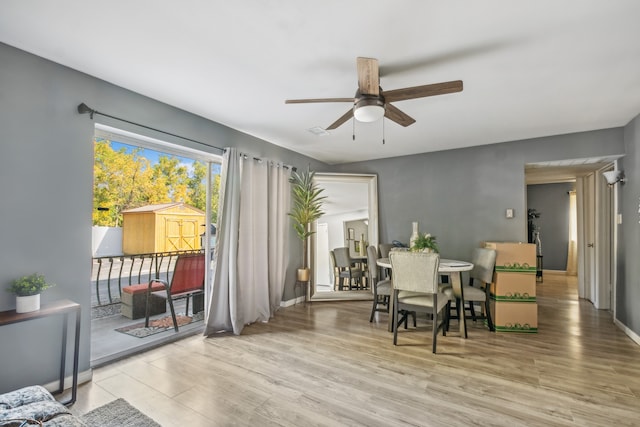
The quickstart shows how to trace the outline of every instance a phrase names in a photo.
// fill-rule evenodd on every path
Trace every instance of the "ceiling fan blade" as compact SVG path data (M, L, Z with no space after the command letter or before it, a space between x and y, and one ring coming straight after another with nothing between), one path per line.
M453 81L419 86L399 89L388 91L384 91L383 95L386 102L394 102L404 100L426 97L458 92L463 91L463 82L460 80Z
M385 117L405 127L415 123L415 119L414 119L403 112L396 107L386 102L385 107Z
M323 98L319 99L299 99L285 100L285 104L311 103L335 102L354 102L354 98Z
M326 130L332 130L337 128L347 121L351 118L353 117L353 109L350 109L342 116L332 124L328 127L327 126Z
M357 60L358 87L361 94L379 96L379 68L377 59L370 58L358 57Z

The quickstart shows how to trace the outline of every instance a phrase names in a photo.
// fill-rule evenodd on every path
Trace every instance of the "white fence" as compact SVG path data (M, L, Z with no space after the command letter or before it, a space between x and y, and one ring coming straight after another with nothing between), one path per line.
M122 249L123 228L119 227L92 226L92 249L93 257L114 256L123 254Z

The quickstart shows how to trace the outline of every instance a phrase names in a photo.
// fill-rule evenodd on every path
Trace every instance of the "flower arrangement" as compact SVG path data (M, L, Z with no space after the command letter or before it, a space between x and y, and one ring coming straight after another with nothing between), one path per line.
M410 250L417 252L423 251L426 249L438 253L439 251L436 240L436 236L433 236L428 233L423 234L425 235L419 234L418 236L414 241L413 245Z
M55 284L49 283L45 280L44 276L36 273L14 280L6 291L11 292L18 296L28 296L37 295L46 289L55 286Z

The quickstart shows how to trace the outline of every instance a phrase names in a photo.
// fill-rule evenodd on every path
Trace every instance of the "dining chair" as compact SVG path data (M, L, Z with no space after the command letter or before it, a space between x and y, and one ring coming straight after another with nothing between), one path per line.
M340 271L339 274L340 281L339 290L343 290L345 281L348 283L348 289L351 290L354 283L359 288L362 277L362 269L354 265L355 263L351 258L349 252L349 248L345 247L340 247L333 250L335 258L336 264Z
M438 290L438 270L440 258L438 253L432 253L401 251L391 251L389 255L393 273L393 296L394 300L393 321L393 343L397 346L397 334L400 321L398 317L401 310L408 312L428 312L432 314L432 352L436 353L437 334L440 329L445 337L448 314L449 298Z
M370 322L373 322L375 312L389 312L389 303L391 292L391 281L388 279L378 280L378 272L379 270L376 264L376 260L378 259L378 253L375 247L371 245L367 249L369 280L373 295L373 304L370 316Z
M462 296L467 307L460 307L460 300L453 295L453 288L448 288L443 291L452 301L456 300L455 315L450 315L450 319L460 319L460 315L465 315L466 319L477 320L486 320L490 332L495 330L490 308L490 285L493 279L496 257L496 251L492 249L480 248L475 248L472 257L472 262L474 266L469 275L469 285L462 285ZM482 314L477 316L474 306L479 302L482 306ZM466 310L469 310L470 314L466 315Z
M335 255L333 250L329 250L331 264L333 275L333 289L336 290L340 283L340 270L336 265Z
M392 243L382 243L380 244L379 245L379 254L380 258L387 258L389 257L389 253L394 246ZM386 269L382 268L384 269L381 269L381 278L390 279L390 272Z
M404 323L404 328L407 329L408 327L408 321L410 315L413 321L413 326L415 327L417 326L416 313L415 311L400 310L400 319L399 324ZM389 250L389 252L408 252L410 248L406 247L393 245ZM385 268L388 278L391 279L391 270ZM393 288L393 281L392 286Z
M391 243L380 243L379 245L380 257L383 258L388 258L390 250L395 246Z

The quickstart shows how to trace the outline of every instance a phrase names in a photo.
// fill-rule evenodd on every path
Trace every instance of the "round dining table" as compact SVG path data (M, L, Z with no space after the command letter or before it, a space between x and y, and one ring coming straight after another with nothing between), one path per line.
M464 310L464 298L461 277L461 272L472 270L474 266L471 262L441 258L438 270L439 274L448 276L453 290L454 295L459 301L459 329L461 337L467 338L466 320ZM389 258L379 258L376 262L377 265L383 268L393 269ZM389 319L388 330L393 331L393 316L390 314ZM393 298L390 298L390 302L389 313L393 313ZM393 275L392 278L392 287L393 285Z

